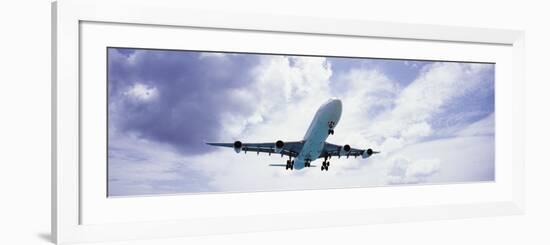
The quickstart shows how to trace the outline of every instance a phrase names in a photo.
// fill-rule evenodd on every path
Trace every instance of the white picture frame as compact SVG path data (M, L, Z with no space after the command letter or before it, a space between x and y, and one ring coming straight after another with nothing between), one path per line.
M523 79L524 35L522 31L367 21L343 20L290 16L270 16L248 13L199 11L186 9L185 3L174 1L168 5L145 0L121 1L62 0L52 3L52 154L52 238L57 244L65 243L157 238L224 233L365 224L521 214L524 209L524 84ZM504 56L508 63L506 92L496 96L514 102L507 104L506 116L512 120L507 125L508 151L497 152L510 154L504 159L510 162L507 175L497 180L495 186L484 186L480 184L458 186L459 193L487 194L475 190L484 189L488 194L496 190L500 193L488 199L463 196L464 200L451 199L446 204L426 200L438 192L447 193L454 187L442 188L435 186L394 187L405 188L411 193L429 193L417 196L420 202L403 203L385 208L377 207L364 208L335 203L336 210L315 209L311 211L275 212L271 209L256 213L217 213L213 215L171 219L165 217L153 219L163 213L153 213L141 219L134 220L123 217L98 219L91 222L83 222L84 209L94 205L87 204L90 191L84 191L82 177L89 173L81 164L82 137L81 126L83 88L80 83L82 76L82 26L86 23L110 23L137 26L156 26L213 30L273 33L285 33L295 35L332 36L346 38L374 38L383 40L432 41L444 45L469 44L505 47ZM223 202L225 198L250 200L270 200L298 198L304 194L299 192L278 192L274 193L258 193L254 196L221 194L210 197L210 202ZM164 197L160 199L149 198L144 202L126 199L115 205L130 210L130 206L157 205L175 206L177 197ZM345 190L331 190L322 195L354 199L353 194ZM377 190L379 196L394 190L390 188ZM357 203L361 203L362 197L356 197ZM94 216L101 217L96 209Z

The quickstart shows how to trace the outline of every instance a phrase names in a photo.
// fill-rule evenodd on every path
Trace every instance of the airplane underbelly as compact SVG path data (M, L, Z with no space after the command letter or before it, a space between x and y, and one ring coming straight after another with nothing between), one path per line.
M322 147L312 145L308 146L303 145L305 146L304 147L300 153L301 154L297 157L304 160L310 159L308 160L314 160L318 158L321 153Z
M318 158L321 154L324 147L324 145L326 138L327 137L322 134L314 134L308 139L307 139L298 157L299 158L304 160L308 159L312 161Z

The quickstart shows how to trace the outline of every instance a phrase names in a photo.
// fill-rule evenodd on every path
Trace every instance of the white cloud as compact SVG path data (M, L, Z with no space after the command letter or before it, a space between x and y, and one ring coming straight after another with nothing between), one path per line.
M177 180L181 177L178 172L181 156L177 154L168 146L138 138L132 135L120 135L117 137L110 137L110 146L117 146L109 148L109 195L135 195L161 193L162 191L156 183L164 181L170 181ZM117 133L110 131L111 135Z
M493 113L488 116L477 122L471 124L462 129L455 134L458 136L477 136L490 135L494 135L495 129L495 118L494 113Z
M406 139L416 139L424 137L430 135L432 130L431 127L428 123L424 121L425 122L421 122L410 125L408 127L401 131L401 136L405 138Z
M461 182L484 181L494 181L494 155L495 151L494 136L485 136L479 136L457 137L434 140L410 145L395 151L391 156L384 159L380 159L382 165L386 166L388 179L388 183L399 184L400 178L394 178L391 170L394 166L393 160L400 158L405 158L411 163L428 160L439 161L439 166L438 170L427 178L423 179L419 179L418 183L442 183Z
M150 101L154 99L158 96L158 91L155 87L144 85L146 84L138 83L134 83L133 86L132 86L125 91L124 94L134 100L142 102L146 102Z
M199 59L203 59L214 58L223 60L223 59L227 58L228 53L214 52L201 52L199 55Z
M238 137L257 141L273 140L273 135L277 135L284 140L299 140L303 135L318 106L331 96L328 87L331 70L324 57L295 57L291 58L282 56L268 56L263 58L260 65L255 69L256 81L252 86L243 89L231 90L228 94L233 98L238 99L243 105L253 105L254 110L250 117L244 118L236 118L229 113L223 116L231 123L229 132Z
M382 142L382 146L386 145L390 146L389 150L395 150L394 146L396 141L403 142L402 146L416 142L432 134L431 126L429 122L443 107L454 99L484 85L487 80L483 79L483 75L492 66L485 64L466 64L446 62L444 63L436 63L424 67L419 77L406 87L402 89L395 101L394 109L387 111L372 121L367 130L381 136L391 142ZM384 152L388 149L382 149Z
M390 79L378 70L362 69L353 69L342 79L337 81L336 86L342 86L347 88L345 93L340 96L343 102L343 114L337 130L344 133L336 135L335 140L339 140L353 144L374 144L368 138L379 133L368 130L369 126L381 112L386 111L392 108L395 98L401 89L398 84Z
M440 168L440 160L436 159L423 159L415 161L410 160L399 156L391 160L392 165L388 172L388 182L391 184L410 184L424 182L430 177L438 172Z

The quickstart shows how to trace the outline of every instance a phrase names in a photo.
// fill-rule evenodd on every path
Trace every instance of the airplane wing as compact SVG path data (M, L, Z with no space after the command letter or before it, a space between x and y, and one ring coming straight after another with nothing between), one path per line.
M351 156L356 157L361 156L364 158L366 158L374 154L381 153L378 151L374 151L371 149L358 149L349 147L349 145L342 146L326 142L323 151L323 153L319 156L320 158L336 156L340 157L342 156L349 157Z
M206 143L206 144L214 146L229 147L234 148L237 153L241 151L248 152L262 153L275 154L279 154L287 156L296 157L302 149L304 142L302 141L298 141L286 142L282 143L282 141L275 142L269 143L242 143L239 141L232 143Z

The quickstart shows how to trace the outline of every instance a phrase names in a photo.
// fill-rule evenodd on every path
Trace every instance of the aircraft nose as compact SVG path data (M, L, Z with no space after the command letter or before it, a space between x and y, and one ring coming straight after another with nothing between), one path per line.
M329 103L330 105L341 109L342 107L342 101L340 99L336 98L331 98Z

